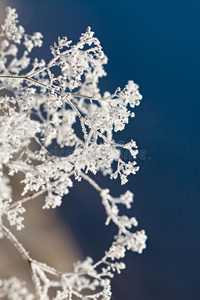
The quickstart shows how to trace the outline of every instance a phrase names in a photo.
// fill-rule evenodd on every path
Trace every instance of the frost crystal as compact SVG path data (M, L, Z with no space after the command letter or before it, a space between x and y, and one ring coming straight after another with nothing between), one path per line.
M129 191L119 197L112 197L109 190L101 188L90 176L100 171L104 176L109 175L111 179L115 179L119 176L122 184L127 183L129 174L135 174L139 169L135 160L138 153L136 143L132 140L126 143L116 143L114 133L125 129L130 117L134 117L133 108L139 104L142 97L138 90L138 85L131 81L122 89L118 88L113 93L105 92L103 96L98 88L99 79L107 74L104 69L107 60L99 41L89 27L81 36L78 43L74 45L65 37L61 38L51 47L52 59L47 63L43 60L31 59L29 53L36 47L42 47L42 34L37 32L32 35L26 34L24 28L18 24L18 16L15 10L9 7L6 10L6 18L4 23L1 27L0 40L0 89L5 93L0 98L0 237L9 238L14 245L31 266L33 281L35 286L36 296L30 294L26 288L25 283L14 277L0 281L0 298L33 300L34 299L49 300L49 288L56 288L55 300L89 299L98 300L111 300L111 288L110 281L115 272L119 273L125 268L125 264L119 260L125 256L127 250L141 253L146 246L146 236L144 231L133 231L138 224L135 218L120 214L120 205L130 209L133 201L133 194ZM40 195L44 195L43 209L54 208L61 205L63 196L69 193L73 185L73 179L86 181L99 192L107 215L106 226L112 221L117 227L118 232L113 242L101 260L95 263L90 256L81 262L75 263L73 272L62 274L58 271L33 259L5 224L5 219L19 230L23 228L25 204ZM20 199L13 201L10 177L18 173L22 176L21 183L23 191ZM81 133L76 129L81 127ZM52 274L56 279L52 280Z

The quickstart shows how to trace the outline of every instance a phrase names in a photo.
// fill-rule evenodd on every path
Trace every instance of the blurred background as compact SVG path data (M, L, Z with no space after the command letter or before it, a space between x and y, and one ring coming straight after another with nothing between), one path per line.
M138 162L141 171L130 178L126 186L120 186L119 181L112 181L99 175L96 181L103 187L109 187L112 195L117 196L128 189L134 193L135 201L129 215L137 218L139 222L139 229L145 229L148 236L147 248L142 255L128 253L125 260L127 267L120 276L116 276L112 283L113 296L118 300L200 300L199 277L200 220L199 216L200 206L200 136L199 114L200 104L199 92L200 44L199 32L200 26L200 1L169 0L165 1L151 0L102 1L92 0L31 0L1 0L2 4L17 8L20 21L28 34L39 30L44 36L44 46L34 51L34 55L47 61L51 58L49 48L59 36L65 36L77 43L80 34L90 25L100 41L109 60L105 68L108 76L102 79L100 85L102 92L106 90L113 92L119 86L123 88L129 79L133 79L140 87L143 98L141 105L135 109L136 116L126 128L126 132L116 135L116 140L126 142L132 139L136 140L139 150ZM69 195L65 197L64 202L58 213L65 226L70 228L80 248L82 257L90 255L96 262L110 245L116 232L114 226L105 227L105 213L98 195L86 182L76 183Z

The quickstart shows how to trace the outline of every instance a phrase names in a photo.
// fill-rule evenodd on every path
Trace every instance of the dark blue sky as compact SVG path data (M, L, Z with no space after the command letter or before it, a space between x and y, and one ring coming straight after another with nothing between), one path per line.
M127 127L126 133L119 135L118 139L127 141L132 138L137 141L140 150L146 150L145 160L137 159L141 168L137 175L132 177L126 187L120 187L118 182L113 181L108 185L115 195L120 194L128 188L135 193L135 201L131 214L137 217L141 228L145 229L148 235L148 246L142 255L128 254L126 260L127 268L113 283L114 296L119 300L200 300L199 277L200 220L199 216L200 206L200 137L199 113L200 109L199 87L200 51L200 1L171 0L166 1L128 0L124 1L70 0L5 1L6 5L17 6L21 21L28 32L41 31L44 36L44 48L37 50L37 55L48 60L50 56L49 46L60 36L67 36L76 42L83 31L90 25L100 41L109 60L106 70L109 75L101 81L101 89L113 92L117 86L123 87L130 78L140 85L140 90L144 97L140 106L135 110L136 116ZM105 216L97 194L85 184L76 184L76 187L66 199L61 216L67 219L79 241L84 254L99 258L112 239L114 228L104 228ZM108 181L99 176L100 185L106 186Z

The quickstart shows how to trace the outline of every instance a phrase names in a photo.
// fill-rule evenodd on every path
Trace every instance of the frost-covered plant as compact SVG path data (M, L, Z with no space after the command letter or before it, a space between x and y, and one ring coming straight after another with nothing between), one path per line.
M125 126L129 121L129 117L134 117L133 108L139 104L142 97L138 90L138 86L133 81L129 81L124 89L117 88L113 94L106 92L102 96L98 87L99 78L106 75L103 66L107 61L99 41L89 27L85 33L81 35L79 42L75 45L65 37L61 38L51 47L52 59L48 62L36 58L32 62L29 55L33 48L42 46L42 35L38 31L31 36L26 34L24 28L18 25L18 16L15 9L7 7L5 23L1 26L0 41L0 90L4 91L4 96L0 97L0 236L8 238L30 265L36 294L29 294L24 282L14 277L0 281L0 298L5 297L12 299L50 299L49 289L53 286L56 290L55 300L69 299L96 300L107 300L111 298L111 290L110 281L115 272L119 273L125 268L125 264L121 261L128 249L140 253L145 249L146 236L144 231L134 231L133 227L137 226L137 220L119 213L119 205L123 204L129 209L133 201L133 194L129 191L117 198L112 197L109 190L100 187L91 175L100 172L115 179L119 176L122 184L126 183L129 174L135 174L138 169L135 159L138 152L136 144L133 140L125 144L116 143L112 133L124 130ZM99 192L107 215L106 225L112 222L118 227L118 234L114 237L114 241L101 260L95 262L88 256L84 261L75 263L73 272L62 273L51 267L32 258L24 247L11 231L5 224L5 219L19 230L24 228L23 222L26 202L30 201L43 194L44 198L44 209L57 207L61 205L63 196L67 194L73 185L72 178L79 181L83 179ZM18 173L24 174L22 182L24 188L21 199L13 201L9 177ZM63 156L55 155L54 147L66 149ZM129 151L129 161L123 161L123 151ZM81 134L78 130L76 124L80 124Z

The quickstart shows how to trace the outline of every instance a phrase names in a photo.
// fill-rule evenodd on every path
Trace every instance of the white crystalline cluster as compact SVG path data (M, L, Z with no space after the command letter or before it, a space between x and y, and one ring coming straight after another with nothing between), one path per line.
M113 94L106 92L102 96L98 87L99 79L106 75L103 67L107 60L99 41L89 27L86 32L81 35L79 42L75 45L65 37L61 38L51 47L52 59L47 63L43 60L34 59L32 62L29 55L33 48L42 46L42 35L37 32L31 36L25 33L24 28L18 24L18 16L15 9L7 8L5 23L1 26L0 41L0 90L4 91L4 96L0 97L0 236L9 238L22 255L30 263L37 299L50 299L49 290L52 286L58 290L54 300L79 299L109 300L111 296L110 280L116 272L120 273L125 267L124 263L118 260L124 257L128 249L140 253L145 247L146 236L144 231L134 231L133 227L138 226L135 217L130 218L125 215L120 215L120 204L125 205L129 209L133 201L133 194L129 191L117 198L112 197L108 189L103 189L89 176L101 171L103 175L109 175L111 179L115 179L119 176L122 184L127 183L129 174L135 174L138 169L135 160L138 152L136 144L133 140L127 143L117 143L112 133L124 130L125 126L134 115L132 109L139 104L142 97L138 90L138 85L132 81L128 82L124 89L117 88ZM84 179L99 192L107 215L106 225L112 222L118 227L118 233L114 239L113 243L102 259L95 263L88 257L85 261L76 263L73 272L63 274L52 268L31 258L27 252L4 222L5 217L11 226L15 226L19 231L24 227L23 222L26 202L31 200L40 195L45 194L43 208L54 208L61 205L63 196L69 193L69 189L73 187L73 179L78 180ZM10 299L35 299L33 294L29 294L23 282L13 277L9 280L0 280L0 298L6 296ZM9 176L15 176L16 172L24 175L21 183L24 187L21 198L14 202L12 198L12 191L9 181ZM56 276L58 280L49 280L49 274ZM124 152L128 153L128 159L123 159ZM76 124L80 125L81 133L77 130Z

